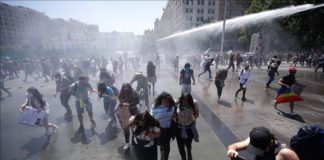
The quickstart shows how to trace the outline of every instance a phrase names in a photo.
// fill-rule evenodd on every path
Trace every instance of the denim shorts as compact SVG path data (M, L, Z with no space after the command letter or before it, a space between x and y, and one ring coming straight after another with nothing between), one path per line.
M77 114L80 114L84 113L85 108L87 112L92 112L92 104L90 100L91 99L85 99L87 100L76 100L75 105L76 103L76 110ZM81 105L81 101L83 102L83 108Z

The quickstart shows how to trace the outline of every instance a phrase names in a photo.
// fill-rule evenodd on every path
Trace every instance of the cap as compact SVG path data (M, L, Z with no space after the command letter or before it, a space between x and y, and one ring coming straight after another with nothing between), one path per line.
M247 151L255 155L262 155L267 147L274 138L274 137L267 128L263 127L254 127L250 133L250 142L248 146Z
M142 70L138 70L136 74L137 75L141 75L143 73Z
M289 68L288 72L291 73L296 73L297 69L293 67L294 68Z

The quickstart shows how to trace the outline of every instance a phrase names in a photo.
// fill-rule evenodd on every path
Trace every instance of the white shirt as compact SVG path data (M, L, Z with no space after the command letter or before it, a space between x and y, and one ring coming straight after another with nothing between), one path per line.
M251 74L249 68L248 70L242 69L238 74L238 75L240 78L239 82L241 83L239 84L247 85L251 78Z

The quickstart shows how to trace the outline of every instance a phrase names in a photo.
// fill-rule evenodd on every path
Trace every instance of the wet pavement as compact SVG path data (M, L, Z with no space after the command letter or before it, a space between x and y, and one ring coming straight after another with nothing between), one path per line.
M75 133L79 125L75 112L74 100L71 98L70 103L73 113L73 120L67 123L63 118L64 110L59 101L59 97L54 98L55 86L55 82L51 81L47 83L43 83L43 78L36 82L30 79L28 83L24 83L21 78L10 81L5 81L6 85L14 95L1 101L1 160L42 159L87 160L91 159L95 160L108 159L114 160L123 159L135 159L132 151L124 153L121 149L123 142L123 134L118 130L106 130L107 118L103 109L103 103L99 101L96 94L91 94L91 99L93 104L94 116L97 126L94 130L90 129L90 124L88 116L84 113L85 131L85 135L80 135ZM279 77L271 84L272 88L268 89L264 88L264 84L268 79L264 68L260 70L252 70L253 79L247 88L247 102L242 102L240 98L234 99L234 93L238 88L237 73L229 72L223 91L222 99L222 103L217 103L216 88L213 81L207 80L207 74L201 76L201 78L196 78L196 85L192 87L192 92L195 98L198 100L201 111L197 124L200 135L200 143L193 142L193 158L199 160L226 159L226 146L238 140L242 140L247 137L250 130L256 126L266 126L281 140L288 143L291 136L295 134L300 126L306 124L281 116L277 112L272 106L275 89L280 87L274 83L279 79ZM295 112L299 114L308 124L324 124L324 73L320 72L314 73L313 70L302 68L297 71L297 81L307 85L302 95L305 101L296 103ZM47 100L50 105L50 122L53 122L59 126L58 133L48 138L44 134L44 128L34 128L18 124L17 121L19 114L18 109L25 99L25 90L31 86L37 87ZM156 86L157 93L164 91L170 92L176 98L180 96L180 87L178 84L178 73L170 70L172 69L165 64L158 72L158 80ZM176 160L180 159L176 143L176 141L172 141L170 159ZM135 71L130 71L117 80L119 82L129 82ZM288 66L283 64L280 69L280 76L285 74ZM90 77L92 86L96 88L97 77ZM289 110L288 104L277 106L285 112ZM195 74L201 73L201 69L195 69ZM116 87L120 88L121 83L117 83ZM150 95L150 104L154 97ZM215 70L213 70L213 77L215 74ZM245 152L244 155L249 156Z

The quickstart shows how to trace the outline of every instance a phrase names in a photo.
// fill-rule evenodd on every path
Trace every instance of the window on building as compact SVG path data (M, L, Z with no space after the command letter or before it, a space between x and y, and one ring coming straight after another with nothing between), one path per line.
M189 4L189 0L186 0L186 4L188 5Z
M214 8L213 10L212 8L211 13L214 14L215 12Z
M200 20L198 16L196 19L197 22Z
M201 9L201 13L204 13L204 11L205 10Z
M186 13L189 13L189 8L186 8Z
M197 3L197 5L200 5L200 0L198 0Z
M200 21L203 21L203 17L200 17Z
M192 17L190 15L189 20L192 21Z
M209 0L208 3L209 7L211 5L211 1Z
M212 5L215 5L215 0L213 0L212 3Z
M194 12L193 11L192 7L191 9L190 7L190 13Z
M200 13L200 9L197 9L197 13Z
M201 5L204 5L204 0L201 0Z

